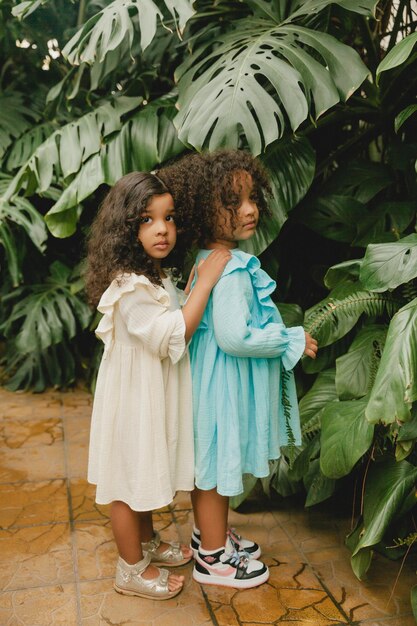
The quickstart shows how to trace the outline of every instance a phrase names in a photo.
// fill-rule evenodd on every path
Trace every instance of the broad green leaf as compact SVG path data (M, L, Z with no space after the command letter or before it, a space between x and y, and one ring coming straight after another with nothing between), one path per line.
M305 504L305 507L313 506L329 498L334 493L335 487L335 480L329 478L323 475L320 468L320 460L316 459L310 463L308 474L304 478L304 483L307 490L307 496Z
M300 214L301 220L311 229L327 238L337 241L350 243L354 241L357 231L357 224L363 219L367 212L365 205L354 198L345 196L329 195L330 196L319 197L302 210Z
M409 281L417 276L417 234L413 234L403 238L398 242L382 244L373 244L368 246L361 266L360 275L360 279L365 288L379 292L394 288Z
M335 359L346 352L350 344L349 335L346 335L332 344L325 347L321 346L317 354L316 359L311 359L307 357L303 357L301 360L303 371L309 374L316 374L335 366Z
M0 94L0 108L1 112L0 119L0 160L3 158L6 151L13 141L31 128L34 122L38 121L40 116L34 107L30 108L24 103L24 95L20 93L11 91L7 91Z
M385 326L373 324L365 326L361 329L355 338L347 353L336 360L336 388L338 396L340 400L350 400L360 398L368 394L374 382L384 346L387 329Z
M384 461L372 464L367 477L364 500L364 526L359 541L354 550L353 556L357 555L362 550L378 544L383 538L385 532L392 522L401 511L404 503L415 488L415 483L417 479L417 468L406 461L396 462L391 458Z
M401 422L409 420L411 415L411 405L417 398L417 384L416 380L417 368L417 297L397 312L393 318L390 324L381 361L366 411L366 417L372 423L382 422L388 424L398 420Z
M378 83L381 72L387 71L404 63L412 53L414 47L417 42L417 33L412 33L403 39L392 48L379 65L377 69L376 76Z
M75 231L79 215L76 208L82 201L90 195L103 183L112 185L125 174L137 170L149 170L161 162L161 154L165 159L171 158L182 152L185 147L174 137L175 131L171 118L172 103L169 108L165 101L156 101L139 110L133 117L124 124L119 133L114 133L95 155L86 161L79 172L65 189L58 200L45 216L48 227L55 236L66 237L71 235Z
M285 303L281 303L277 302L276 305L280 313L284 323L286 327L303 326L303 321L304 315L302 310L300 306L296 304Z
M299 403L299 408L302 431L303 435L321 428L321 420L317 421L317 415L321 416L322 410L328 403L337 399L335 383L335 369L330 369L320 373L310 389L301 399Z
M22 166L27 161L28 161L34 152L55 130L54 126L51 123L47 122L35 126L23 134L14 142L7 159L6 169L10 171Z
M51 276L44 284L32 285L29 294L22 298L19 291L10 294L9 299L18 298L18 302L13 306L11 314L2 326L5 337L16 336L15 345L16 352L23 356L32 353L38 353L75 336L77 324L85 329L91 316L88 305L77 295L71 294L70 285L69 270L56 261L51 268Z
M272 217L267 219L257 230L254 236L246 242L239 243L239 247L249 253L257 255L264 251L277 236L283 224L286 220L289 211L296 206L305 195L313 182L315 167L315 152L307 139L295 136L288 136L270 147L261 158L268 171L273 194L270 206Z
M348 260L333 266L328 269L324 278L324 283L327 288L332 289L343 281L347 280L350 282L358 280L360 268L362 260L360 259L354 259L352 260Z
M157 26L157 19L163 22L163 14L156 4L151 0L115 0L86 22L65 46L62 52L64 57L73 65L79 65L84 62L92 66L96 61L101 64L105 61L107 55L126 45L126 50L130 54L135 39L140 36L140 44L143 52L155 37ZM176 23L178 17L179 30L183 30L184 26L193 13L192 3L187 0L166 0L165 4Z
M375 14L377 2L376 0L306 0L304 1L296 1L295 6L300 5L296 10L291 17L311 14L320 11L333 3L338 5L347 10L370 16Z
M363 289L361 283L341 283L331 292L329 296L310 309L306 311L304 325L307 332L317 339L319 348L331 344L344 336L352 329L363 314L369 317L374 317L387 313L390 317L400 308L403 302L389 293L380 294Z
M27 17L39 8L39 7L45 5L52 0L28 0L21 2L12 8L12 14L16 17L21 20ZM72 2L75 0L69 0Z
M391 185L394 181L392 169L383 163L377 163L360 159L355 159L338 168L328 181L327 180L322 189L322 195L331 195L351 197L365 205L381 191Z
M398 132L404 123L416 112L417 112L417 104L411 104L398 114L395 119L395 132L398 133Z
M296 457L292 466L288 472L290 480L297 482L304 478L308 473L311 461L316 459L320 452L320 438L318 433L312 437L314 438L308 440L306 444L297 457Z
M178 107L180 111L176 119L180 140L200 150L205 146L211 149L224 146L237 147L242 129L253 154L258 155L270 144L282 136L289 125L294 132L311 113L318 117L341 100L347 99L365 79L368 71L355 51L329 35L299 26L292 26L288 18L284 24L271 26L266 20L252 18L240 21L235 30L226 34L212 52L202 46L178 69L179 93ZM310 49L316 51L314 56L310 53Z
M259 479L250 474L244 474L242 478L243 484L243 492L237 496L233 496L230 500L230 505L232 509L236 509L250 494L258 481Z
M119 97L107 102L93 111L88 113L77 120L67 124L47 138L35 151L30 158L21 168L12 181L5 193L5 198L9 199L17 192L26 186L28 194L45 192L58 177L62 174L65 179L79 171L83 163L92 155L99 151L104 140L122 127L122 116L141 105L142 98Z
M358 554L351 558L351 566L355 575L359 580L363 579L371 564L374 551L368 548L361 550ZM345 542L350 551L354 551L363 531L363 523L358 523L354 530L346 538Z
M372 243L380 243L392 241L397 241L416 216L416 203L413 201L388 201L380 203L374 208L367 212L363 218L357 223L357 236L351 245L358 246L366 246Z
M368 400L362 399L352 401L328 403L322 414L321 421L322 425L321 434L321 448L320 465L322 473L329 478L338 479L348 474L357 462L365 453L372 443L374 428L365 418L365 410Z
M272 478L271 485L275 491L283 497L288 497L297 493L300 491L300 482L293 479L290 473L290 467L286 460L284 455L281 455L280 459L278 460L276 469Z
M398 431L397 442L409 441L413 440L413 441L417 440L417 407L414 406L411 413L411 420L404 423L399 426Z

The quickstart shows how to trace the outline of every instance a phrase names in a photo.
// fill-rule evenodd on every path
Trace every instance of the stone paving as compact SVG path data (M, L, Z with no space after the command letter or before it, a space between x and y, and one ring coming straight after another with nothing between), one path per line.
M163 626L262 626L276 624L291 626L325 626L329 625L372 626L414 626L409 601L409 590L416 582L413 564L407 561L392 594L400 564L376 556L367 583L358 583L350 568L349 553L342 543L351 523L347 514L321 506L306 511L300 503L281 501L273 504L254 500L244 505L246 512L231 512L230 522L241 532L259 542L271 571L270 582L254 590L243 591L199 585L191 579L191 564L180 568L186 578L185 590L176 598L162 603L118 595L112 588L116 552L112 537L107 508L95 505L93 488L86 483L86 473L91 397L83 390L38 394L14 394L0 389L1 436L0 489L0 625L47 626L53 625L76 626L124 625ZM166 538L188 542L192 523L188 494L179 494L172 505L156 513L156 526Z

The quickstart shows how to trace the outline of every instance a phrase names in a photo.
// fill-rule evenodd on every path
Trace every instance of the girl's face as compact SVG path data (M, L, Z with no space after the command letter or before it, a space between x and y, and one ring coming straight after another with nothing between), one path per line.
M218 216L217 229L215 233L215 241L212 243L218 243L228 248L232 248L236 247L238 242L247 240L254 235L259 218L259 212L253 190L253 184L252 177L247 173L244 171L237 173L235 180L236 187L235 191L240 194L240 205L233 216L230 210L223 207L219 209Z
M173 249L176 242L176 227L174 219L175 215L173 197L168 193L153 196L147 207L140 216L140 225L138 235L138 239L141 243L147 255L154 260L156 266L160 268L162 259L166 258Z

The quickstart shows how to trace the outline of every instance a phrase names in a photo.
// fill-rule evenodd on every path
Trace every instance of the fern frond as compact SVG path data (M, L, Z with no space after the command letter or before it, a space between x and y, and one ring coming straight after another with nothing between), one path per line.
M417 296L417 280L415 279L409 281L401 286L401 293L405 300L410 301L416 298Z
M305 320L305 330L317 339L321 347L331 344L345 335L355 325L362 313L369 317L375 317L386 314L390 317L404 305L404 301L388 292L378 293L365 290L358 290L341 298L331 296L308 311Z
M314 436L320 432L321 428L321 412L322 411L318 412L306 422L302 426L301 430L302 436L310 440Z
M417 540L417 532L413 532L403 538L399 538L394 540L394 545L392 546L387 546L388 549L393 549L404 546L412 546Z
M290 468L295 458L295 445L296 443L294 434L291 425L291 413L292 405L290 400L287 385L292 372L286 371L282 366L281 375L282 392L281 395L285 419L287 439L288 441L287 450Z

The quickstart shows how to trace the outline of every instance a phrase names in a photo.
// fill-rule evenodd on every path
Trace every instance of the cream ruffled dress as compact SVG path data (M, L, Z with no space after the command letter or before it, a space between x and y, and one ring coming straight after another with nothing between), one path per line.
M105 348L98 375L92 417L89 454L88 481L97 485L96 502L103 505L118 499L126 503L134 510L145 511L163 507L171 502L177 490L192 490L194 486L194 466L191 379L189 358L184 336L185 324L174 286L169 278L163 280L164 287L153 285L144 275L126 274L112 282L101 298L98 309L103 315L96 331Z

